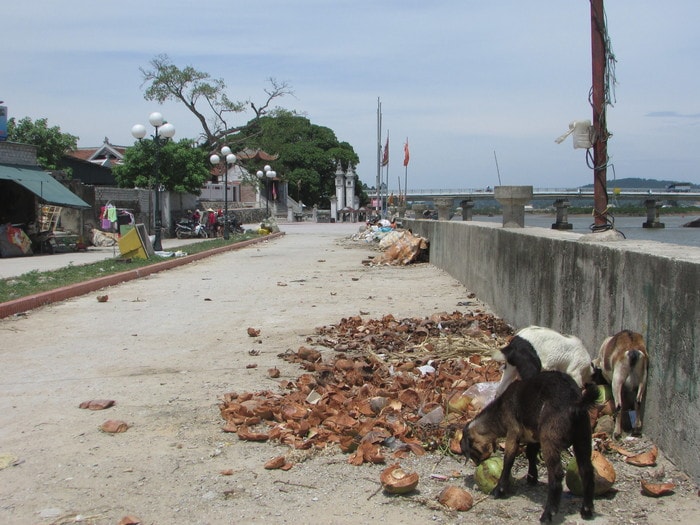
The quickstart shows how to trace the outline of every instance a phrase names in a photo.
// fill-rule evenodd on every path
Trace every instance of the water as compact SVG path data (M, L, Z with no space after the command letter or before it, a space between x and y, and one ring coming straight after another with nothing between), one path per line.
M628 240L648 240L665 243L669 243L687 246L700 247L700 228L686 228L681 226L699 217L696 215L673 215L665 216L661 215L660 220L666 227L662 229L653 229L643 228L642 224L646 221L646 217L632 217L626 216L614 218L615 229L623 233ZM525 227L541 227L550 229L555 220L554 216L531 214L525 214ZM566 231L577 233L591 233L590 226L593 222L592 217L584 216L569 216L568 221L574 228ZM489 217L476 215L474 221L502 223L502 216Z

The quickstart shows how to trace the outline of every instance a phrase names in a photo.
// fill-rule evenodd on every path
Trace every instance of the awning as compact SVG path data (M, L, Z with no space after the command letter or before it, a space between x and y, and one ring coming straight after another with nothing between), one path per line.
M27 167L28 166L20 167L12 165L4 165L0 164L0 180L9 180L18 183L33 193L46 203L60 206L78 208L91 208L91 206L81 199L55 179L48 173L39 168Z

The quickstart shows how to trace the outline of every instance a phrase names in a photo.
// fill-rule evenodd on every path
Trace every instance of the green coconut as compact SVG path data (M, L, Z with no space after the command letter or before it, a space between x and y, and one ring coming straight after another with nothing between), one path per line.
M599 452L593 450L592 457L592 462L594 469L594 492L595 496L600 496L608 492L612 487L616 478L616 473L611 463ZM573 457L567 464L565 480L567 486L571 493L577 496L583 496L583 490L582 481L580 477L576 460Z
M475 471L474 478L479 490L489 495L497 485L503 469L503 460L499 457L491 457L479 464Z

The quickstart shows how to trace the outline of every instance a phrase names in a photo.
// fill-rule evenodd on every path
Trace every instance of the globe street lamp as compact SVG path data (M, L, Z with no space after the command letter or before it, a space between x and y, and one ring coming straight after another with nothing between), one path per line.
M149 122L155 129L153 136L152 135L155 148L155 215L154 219L155 239L153 245L154 250L158 251L162 251L161 237L162 231L162 221L160 209L160 184L159 180L160 160L160 148L170 139L175 135L175 128L172 124L165 122L161 113L154 112L149 115ZM145 125L137 124L132 127L131 132L134 137L140 141L146 136L147 132Z
M276 172L272 170L269 165L265 165L262 171L258 170L256 174L260 180L265 180L266 198L266 217L269 218L270 217L269 206L269 194L270 196L269 186L270 182L276 177Z
M235 154L233 154L228 146L224 146L221 150L222 159L219 155L215 154L210 156L210 161L212 165L218 165L223 159L224 163L225 172L224 176L225 182L224 209L224 225L223 238L227 240L229 239L228 219L228 175L229 165L234 165L237 159Z

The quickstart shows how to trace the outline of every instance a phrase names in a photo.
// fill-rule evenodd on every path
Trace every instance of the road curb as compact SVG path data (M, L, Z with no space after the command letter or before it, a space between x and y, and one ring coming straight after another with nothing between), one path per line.
M0 319L24 312L46 305L82 295L125 282L144 277L162 271L177 267L225 252L239 249L262 242L284 236L284 231L260 237L182 257L176 257L148 266L122 272L84 282L71 285L5 302L0 304Z

